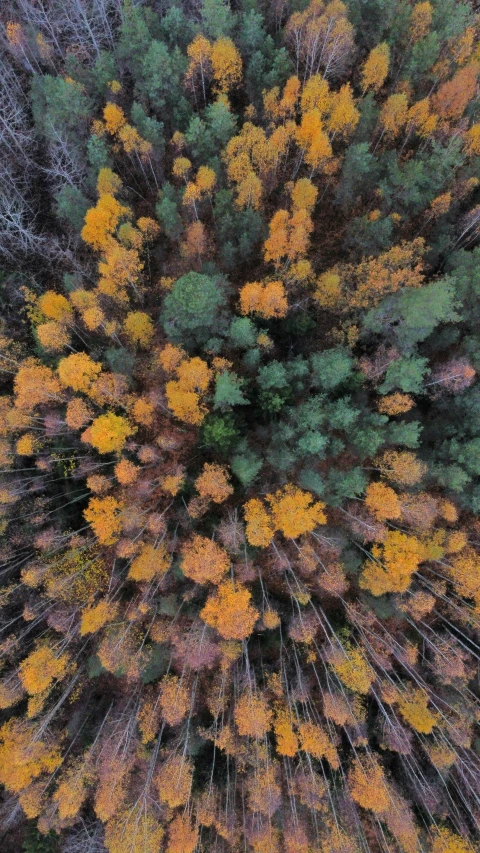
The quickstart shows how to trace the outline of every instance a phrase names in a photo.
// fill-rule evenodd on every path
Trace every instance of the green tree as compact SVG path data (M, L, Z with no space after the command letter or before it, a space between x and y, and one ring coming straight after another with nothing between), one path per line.
M228 0L202 0L201 15L202 22L205 35L213 39L217 39L223 36L230 36L235 23L235 17L232 12Z
M417 289L407 289L386 299L376 308L367 313L363 322L364 330L378 334L383 334L385 338L397 341L404 353L411 353L417 344L425 340L440 323L457 321L459 317L455 309L456 305L455 281L450 276Z
M231 323L228 332L229 339L232 346L242 349L246 349L255 346L258 334L258 330L252 320L247 317L235 317Z
M226 289L224 283L220 279L194 272L190 272L178 279L164 300L164 305L161 315L161 322L166 333L172 341L181 343L191 347L197 345L204 344L213 333L226 329L227 317L226 311L227 301Z
M346 382L352 374L354 365L353 358L347 349L343 348L334 348L320 353L316 353L311 356L312 374L312 387L319 388L329 391Z
M163 186L160 194L160 198L156 205L156 213L161 225L168 237L172 240L178 240L183 232L183 224L179 210L179 194L175 187L167 181Z
M356 204L359 199L365 198L374 188L380 173L380 167L377 159L371 151L367 142L362 142L348 147L343 162L339 185L337 189L336 202L346 209Z
M216 377L215 391L213 403L214 409L226 410L238 405L247 405L249 401L242 392L243 381L232 371L224 371Z
M236 426L232 415L228 413L224 415L210 415L206 417L202 429L202 436L204 444L208 447L212 447L217 450L222 454L226 454L239 437L239 432Z
M423 357L416 357L412 356L398 359L388 366L383 382L379 386L379 390L381 394L387 394L391 391L397 389L406 393L418 393L422 390L425 375L428 373L428 360Z
M244 439L236 445L236 453L230 458L229 463L232 471L240 481L244 487L248 486L254 481L262 467L262 459L250 446L247 441Z

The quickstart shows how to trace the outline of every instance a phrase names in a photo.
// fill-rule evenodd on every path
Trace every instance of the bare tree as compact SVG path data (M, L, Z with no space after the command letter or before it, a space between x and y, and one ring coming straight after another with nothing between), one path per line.
M61 849L61 853L105 853L105 848L103 840L103 830L101 822L87 823L82 821L81 825L74 828L69 832L62 844Z

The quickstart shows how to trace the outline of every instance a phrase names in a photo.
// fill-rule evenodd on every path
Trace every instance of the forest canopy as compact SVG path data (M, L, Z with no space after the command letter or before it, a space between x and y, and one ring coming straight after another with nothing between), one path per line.
M474 853L480 847L480 384L480 42L476 3L442 0L3 0L0 11L0 458L1 663L0 670L0 848L6 853Z

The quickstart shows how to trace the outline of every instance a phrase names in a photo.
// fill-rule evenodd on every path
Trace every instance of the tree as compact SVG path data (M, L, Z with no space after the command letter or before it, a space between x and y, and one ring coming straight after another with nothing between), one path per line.
M53 291L46 291L38 300L37 304L40 310L48 319L60 322L68 323L72 318L72 307L66 297Z
M102 368L100 363L93 361L87 353L79 352L81 353L74 353L60 360L58 367L58 374L61 384L65 387L85 393L89 393L92 383L96 380L100 373Z
M109 240L115 231L122 218L126 216L130 213L129 208L123 205L115 199L113 195L107 193L101 195L95 207L89 209L85 216L85 224L81 233L82 239L93 248L97 250L104 250L108 245Z
M123 448L127 440L135 431L126 418L116 415L112 411L97 417L82 435L82 441L90 444L102 454L114 452L119 453Z
M34 739L34 726L23 721L12 718L0 728L0 781L11 792L18 793L27 787L31 782L44 774L50 774L61 765L61 755L59 747L52 747L47 740Z
M369 55L362 68L362 82L364 93L369 89L377 90L382 87L388 74L389 69L390 53L388 44L383 42L371 50Z
M234 716L239 735L258 738L263 738L270 728L272 713L265 698L261 695L248 691L240 697L235 706Z
M375 516L379 521L383 521L387 519L395 519L401 517L401 505L397 494L393 489L380 482L371 482L366 491L365 503L367 507Z
M302 115L301 124L296 127L295 136L298 145L302 150L306 163L314 170L324 168L333 155L331 144L325 129L322 119L318 110L314 109L306 112Z
M190 272L177 280L165 298L163 310L161 314L161 321L166 333L172 341L185 343L190 346L205 343L215 330L217 334L225 325L226 294L221 282L211 277L194 272Z
M430 734L438 721L437 716L430 711L427 706L429 699L428 694L420 689L411 689L407 691L399 693L397 702L400 712L405 720L417 731L423 734Z
M68 671L69 657L67 654L57 656L48 645L39 645L28 657L23 660L19 670L20 678L25 689L32 696L48 690L53 682L62 679Z
M408 103L407 96L403 93L390 95L383 106L380 115L380 122L385 133L393 138L397 136L405 125L408 117Z
M229 481L228 471L223 467L219 465L206 463L202 473L195 481L196 488L201 497L215 502L216 503L221 503L227 499L233 493L233 489Z
M171 366L177 361L176 373L178 378L167 383L166 390L168 405L178 418L192 424L200 424L204 419L206 412L206 408L203 402L202 397L206 392L210 383L212 374L206 362L197 357L190 359L183 359L183 353L173 354L173 350L168 350L168 355ZM165 357L167 354L164 350Z
M296 12L288 19L285 31L287 43L293 47L295 53L297 73L302 66L306 80L322 68L325 78L339 76L348 65L353 47L353 28L347 18L345 4L335 1L327 4L313 0L303 12Z
M88 787L92 780L92 775L85 766L84 762L80 761L78 765L74 764L62 773L60 781L53 796L54 801L58 804L58 811L60 819L63 820L76 817L88 795Z
M351 295L355 305L365 308L375 305L384 297L401 289L421 287L424 281L422 262L422 257L424 253L424 241L420 237L409 243L403 243L382 254L377 258L372 258L361 262L353 273L356 283L355 293Z
M366 756L361 760L357 760L354 765L349 775L349 781L352 798L363 808L381 815L387 812L390 806L390 796L383 771L380 765L370 756Z
M404 592L408 589L413 575L424 557L422 545L416 538L397 531L388 531L383 543L375 544L372 549L372 559L365 564L360 580L360 585L376 596L382 595L388 592Z
M289 711L281 709L276 713L274 723L274 729L277 746L277 752L281 755L290 757L294 757L299 748L299 742L293 727L293 718Z
M350 354L347 349L339 348L326 350L321 353L315 353L311 356L312 372L312 383L313 387L319 387L324 390L330 391L343 383L351 376L353 368L353 362Z
M287 211L280 210L275 213L269 225L270 234L265 243L265 261L273 261L277 269L282 260L295 261L307 252L309 241L309 236L313 228L312 220L305 209L299 209L290 216Z
M138 312L129 312L126 317L124 323L124 327L125 333L128 339L132 344L144 347L148 347L150 344L154 335L154 328L152 320L147 313L136 311Z
M221 636L228 640L243 640L249 636L259 615L258 611L250 604L251 594L249 590L240 584L236 584L232 581L223 581L214 596L210 596L200 615L205 622L219 632Z
M477 62L472 62L459 69L451 79L441 85L432 99L433 105L436 111L444 121L450 121L460 119L469 103L474 95L479 70L479 66Z
M375 674L362 652L359 648L347 646L340 651L335 653L330 662L336 674L344 685L351 690L363 695L368 693L375 678Z
M341 87L338 93L332 94L332 102L330 110L330 115L327 123L328 131L334 136L339 135L345 139L353 133L360 119L360 115L355 105L351 86L347 83Z
M222 581L230 566L230 559L227 553L216 543L210 539L196 534L191 540L185 543L182 549L182 570L186 577L190 578L197 583L205 583L209 582L217 584Z
M242 67L242 62L240 54L231 38L223 37L216 40L212 47L210 56L212 65L214 79L216 82L216 88L222 93L226 93L241 81Z
M273 537L275 531L270 513L259 499L253 498L245 504L246 535L248 540L251 545L261 547L265 547L269 545Z
M160 685L160 705L162 717L169 726L177 726L184 718L188 711L190 703L190 694L187 686L178 676L172 675L166 675L161 680Z
M82 614L80 629L80 633L82 636L90 633L94 633L102 628L106 624L115 619L118 611L118 605L107 600L103 599L96 604L86 608Z
M199 831L198 826L192 826L188 816L176 815L169 826L169 840L167 848L167 853L194 853L197 846Z
M426 465L416 458L415 454L407 451L398 452L396 451L386 451L383 455L380 462L380 469L383 475L395 482L404 485L413 485L419 482L426 473Z
M121 521L120 512L123 506L115 497L95 498L91 497L88 506L84 512L85 519L92 527L96 537L100 544L110 545L117 540L121 529Z
M160 800L165 803L171 808L175 808L188 802L192 784L192 766L188 759L172 753L167 755L158 772L156 779L156 784Z
M474 849L468 840L454 833L444 826L435 830L435 834L431 851L431 853L473 853Z
M410 36L413 42L416 42L425 37L429 31L432 22L433 14L433 9L431 3L427 1L415 4L411 12L409 23Z
M213 405L214 409L226 410L238 405L247 405L249 401L245 396L242 391L243 380L234 373L230 371L224 371L217 375Z
M279 281L272 281L263 285L258 282L253 282L245 284L240 292L240 309L242 314L255 313L267 319L284 317L289 309L283 284Z
M226 0L203 0L201 14L202 22L209 37L214 38L219 38L230 35L234 22L234 17L230 7Z
M38 405L50 403L58 399L61 392L61 386L51 369L43 365L33 358L28 358L21 364L14 378L15 406L21 410L32 410Z
M321 727L314 723L310 722L301 722L298 727L301 749L308 754L318 759L325 758L334 770L340 767L337 751L326 733Z
M127 804L120 812L107 821L105 831L105 845L109 853L147 853L155 853L158 849L164 835L164 831L157 817L141 803L129 807Z
M157 547L153 544L143 544L137 556L132 560L128 575L130 579L140 582L148 582L156 578L162 578L170 566L171 558L164 543L160 543Z
M324 513L325 504L318 501L314 503L312 495L292 485L288 485L282 489L278 490L274 495L267 495L267 500L271 507L272 521L274 528L280 530L284 536L294 538L311 531L320 524L326 524L326 517Z

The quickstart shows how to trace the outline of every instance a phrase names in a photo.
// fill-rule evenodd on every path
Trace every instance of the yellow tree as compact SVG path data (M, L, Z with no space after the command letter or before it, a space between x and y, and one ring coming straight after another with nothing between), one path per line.
M58 376L62 385L71 389L85 393L89 392L92 382L100 375L102 367L100 363L96 362L86 353L81 352L79 353L74 353L60 360L58 367Z
M427 470L426 464L419 460L414 453L407 451L386 451L378 461L379 468L382 474L388 479L396 483L403 485L414 485L420 482L424 476Z
M367 507L375 516L379 521L383 521L387 519L395 519L401 517L401 504L397 494L393 489L380 482L371 482L367 488L365 498L365 502Z
M360 586L377 596L390 592L402 593L408 589L413 574L417 569L424 556L423 545L416 538L398 531L388 531L384 542L374 545L372 549L372 559L364 563L364 569L360 577Z
M258 693L250 691L247 691L240 697L235 706L234 717L237 728L240 735L258 738L263 738L270 729L272 717L272 712L265 697Z
M164 835L164 831L160 821L147 807L141 799L134 804L126 805L107 821L105 828L105 847L109 853L158 853Z
M274 265L278 268L282 260L294 261L306 253L309 246L309 237L313 227L313 223L307 211L302 208L289 215L287 210L278 210L272 218L269 224L269 235L264 245L265 250L264 255L266 261L273 261Z
M349 83L342 86L338 93L332 94L332 100L330 114L327 124L328 129L332 136L340 135L341 137L345 138L353 133L360 119L360 114L355 104L351 87Z
M195 486L198 492L201 497L216 503L222 503L233 494L233 490L227 469L223 466L213 463L205 463L202 472L195 481Z
M32 410L38 405L56 402L60 399L61 386L53 371L48 367L43 365L34 358L29 358L22 362L16 373L14 380L14 399L15 405L18 409L26 411Z
M190 704L190 692L187 685L182 679L175 675L170 674L164 676L160 682L160 697L159 701L162 717L166 723L172 726L178 725L187 715Z
M475 848L466 838L458 835L447 828L442 828L436 827L434 830L434 835L431 848L429 853L475 853Z
M407 96L403 93L390 95L383 106L380 115L380 122L384 131L389 137L394 138L398 135L407 122L408 116L408 103Z
M321 168L330 160L333 154L330 142L319 110L315 109L311 109L303 114L300 125L296 125L295 137L298 145L302 151L306 163L314 170Z
M91 498L87 507L84 511L84 516L87 522L91 525L94 532L99 543L107 545L114 543L118 538L121 528L121 521L120 512L124 506L115 498L110 496L103 498Z
M171 753L162 764L156 776L156 784L160 800L165 803L171 808L182 806L189 800L193 777L193 768L191 762L180 754Z
M193 853L197 848L199 834L199 830L198 826L192 826L188 815L177 814L169 825L169 838L166 853Z
M127 419L112 412L106 412L108 413L98 416L84 432L81 437L84 442L90 444L102 454L121 451L129 437L134 434L135 430Z
M388 44L383 42L371 50L369 55L362 68L362 84L364 93L369 89L376 91L382 87L388 74L389 68L390 53Z
M242 62L240 54L232 40L226 37L222 37L215 41L212 47L210 57L217 90L222 93L227 93L230 89L241 81L242 73Z
M259 547L267 547L270 543L273 537L275 531L273 525L271 514L265 507L261 500L254 498L247 502L244 508L246 524L246 535L248 542L252 545Z
M199 80L203 97L203 102L206 103L206 91L208 82L212 75L211 57L212 53L212 47L209 41L202 34L197 34L193 41L187 46L187 54L189 58L189 63L184 80L194 93Z
M301 178L294 183L291 190L291 194L293 209L294 211L304 209L310 214L315 206L318 194L318 188L307 178Z
M364 695L368 693L375 678L375 673L362 652L359 648L347 645L341 650L335 651L329 660L329 662L337 675L346 687L355 692Z
M209 598L200 614L204 621L219 632L221 636L228 640L243 640L250 635L259 616L258 611L250 604L251 592L245 587L232 581L224 581L218 588L217 592Z
M288 310L288 304L283 283L280 281L272 281L265 284L258 282L251 282L244 285L240 292L240 310L242 314L256 313L267 319L284 317Z
M43 774L50 774L58 768L62 760L59 746L53 746L46 740L35 736L38 727L34 727L22 720L11 718L8 722L4 723L0 730L0 783L4 785L7 791L18 793L27 787L34 780Z
M122 218L130 214L130 209L123 205L110 194L106 193L101 195L95 207L89 209L85 216L85 223L81 233L82 239L96 250L104 250L108 244L109 240L119 224Z
M211 539L195 534L192 539L184 544L182 548L182 570L186 576L201 584L209 582L218 584L224 577L230 566L230 559L226 551Z
M69 667L69 655L65 653L58 655L51 649L49 645L41 644L26 658L22 662L20 666L19 673L21 681L26 691L31 695L39 694L49 689L53 682L60 680L66 675Z
M293 716L289 709L280 709L276 712L273 726L276 739L277 750L278 754L290 757L293 757L297 752L299 748L299 741L294 729L293 720Z
M124 330L129 342L142 347L147 347L151 344L154 333L154 327L151 319L145 312L136 311L134 312L129 312L126 317L124 323Z
M416 42L425 37L428 33L432 22L433 14L433 9L431 3L425 0L425 2L421 2L414 5L410 15L409 26L409 31L410 37L413 42Z
M349 774L348 779L352 798L363 808L378 814L385 814L391 806L391 800L387 784L382 768L376 759L370 754L356 760Z
M270 504L272 521L274 528L280 531L285 537L296 538L315 529L318 525L326 523L326 517L324 512L325 504L319 501L314 502L312 495L292 485L288 485L273 494L267 495L266 501Z

